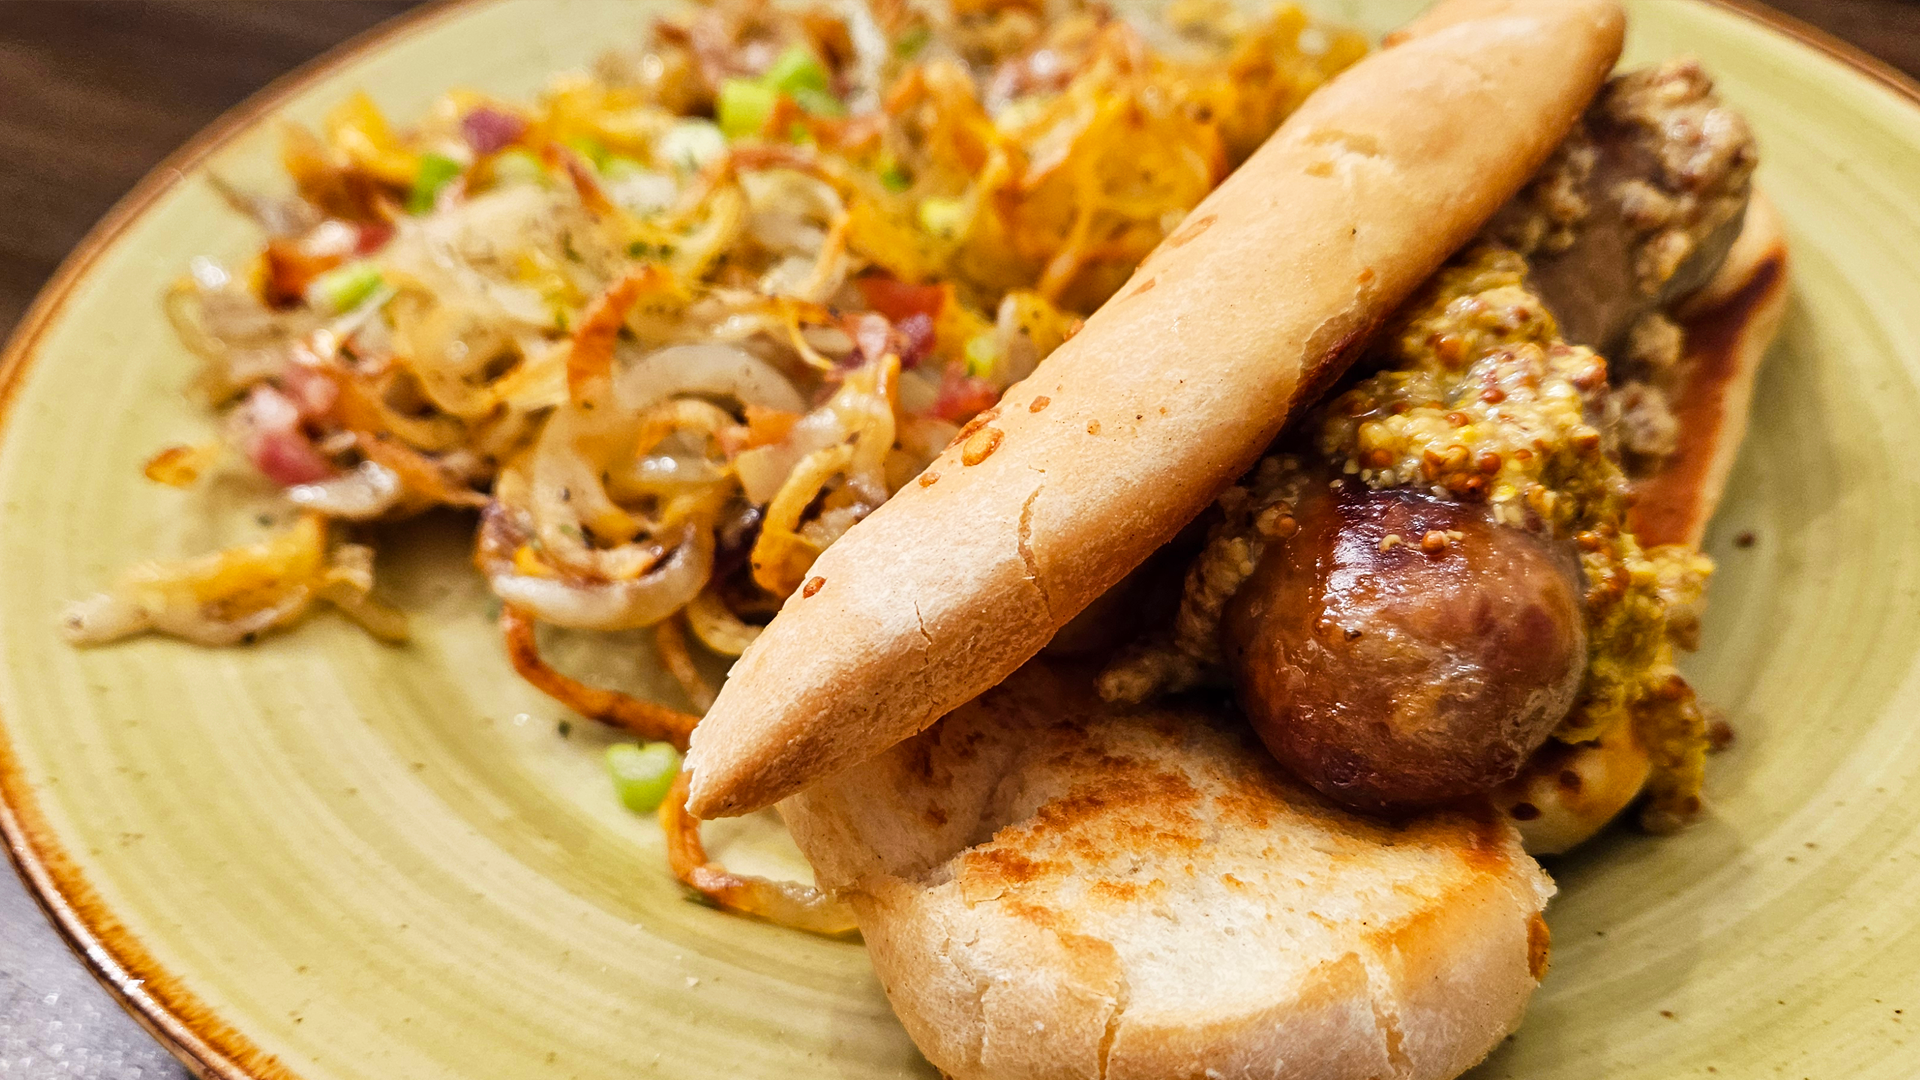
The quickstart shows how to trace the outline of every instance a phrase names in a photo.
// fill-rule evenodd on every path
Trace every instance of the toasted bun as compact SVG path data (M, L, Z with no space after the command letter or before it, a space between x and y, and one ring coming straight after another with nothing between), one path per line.
M1745 431L1755 377L1777 334L1788 297L1787 248L1778 213L1762 193L1755 192L1737 242L1714 278L1680 313L1686 336L1687 386L1674 405L1681 421L1681 446L1667 469L1637 485L1633 521L1636 537L1645 545L1675 543L1698 545L1716 509ZM1519 776L1494 794L1495 807L1515 821L1529 854L1560 854L1587 840L1625 809L1638 795L1652 769L1646 751L1630 730L1578 745L1551 743L1536 754Z
M1687 381L1673 402L1681 433L1678 451L1661 472L1636 486L1632 523L1637 538L1646 546L1671 543L1699 545L1721 498L1746 429L1755 378L1782 322L1789 294L1787 244L1776 209L1757 191L1749 205L1743 229L1717 276L1683 309L1680 320L1686 332Z
M1450 0L1386 49L1360 62L1316 93L1253 158L1206 199L1078 334L982 416L924 474L821 555L808 581L743 657L692 740L690 808L701 817L743 813L768 804L880 752L1007 677L1077 613L1172 536L1250 465L1295 410L1344 368L1358 344L1538 169L1600 87L1620 48L1624 18L1615 0Z
M1515 779L1494 792L1495 807L1515 822L1529 855L1562 854L1589 839L1637 798L1651 772L1651 759L1629 724L1594 741L1572 745L1552 741L1539 750Z
M1538 916L1552 889L1504 820L1436 814L1397 828L1338 810L1286 779L1239 725L1198 708L1118 712L1096 700L1088 675L1035 665L918 737L780 806L822 883L851 897L876 970L900 1019L931 1062L954 1080L1018 1080L1073 1077L1137 1080L1215 1076L1344 1080L1453 1077L1476 1062L1517 1025L1545 964L1545 927Z

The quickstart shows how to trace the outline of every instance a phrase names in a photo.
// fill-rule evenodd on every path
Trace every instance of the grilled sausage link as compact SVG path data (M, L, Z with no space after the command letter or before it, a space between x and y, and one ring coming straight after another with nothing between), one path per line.
M1699 290L1724 260L1742 226L1758 154L1744 119L1715 96L1713 85L1696 60L1681 58L1611 79L1582 122L1543 171L1490 225L1487 233L1528 257L1532 264L1531 283L1557 317L1564 338L1621 360L1630 332L1641 319Z
M1586 666L1587 644L1576 562L1571 554L1527 529L1496 525L1483 507L1397 490L1321 489L1296 510L1297 533L1268 547L1256 570L1224 612L1220 639L1245 711L1258 734L1280 761L1332 799L1371 812L1403 810L1481 792L1512 779L1570 709Z

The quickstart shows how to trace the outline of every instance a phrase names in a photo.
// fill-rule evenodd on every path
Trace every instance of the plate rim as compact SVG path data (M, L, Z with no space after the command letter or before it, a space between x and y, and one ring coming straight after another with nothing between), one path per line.
M4 716L0 714L0 844L27 891L80 964L139 1025L199 1080L301 1080L300 1076L210 1009L159 963L118 920L73 861L41 813L13 751ZM92 226L44 284L0 351L0 430L9 418L18 392L38 355L39 344L94 266L153 205L191 176L192 172L304 90L364 55L500 0L430 0L422 6L379 23L276 78L217 117L149 171ZM1920 112L1920 80L1830 33L1755 0L1691 0L1739 16L1864 75Z

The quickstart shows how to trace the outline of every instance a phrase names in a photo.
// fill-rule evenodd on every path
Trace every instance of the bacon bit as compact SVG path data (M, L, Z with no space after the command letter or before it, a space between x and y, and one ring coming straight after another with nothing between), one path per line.
M898 354L903 370L910 370L916 367L932 354L937 338L933 318L924 313L915 313L897 322L893 328L899 341Z
M855 283L870 308L896 323L902 322L915 315L925 315L930 322L939 316L946 302L949 286L911 284L885 275L870 275L856 279Z
M971 466L979 464L988 458L1002 442L1004 432L992 427L983 427L969 438L963 448L961 459L963 466Z
M818 592L825 585L825 578L816 576L808 579L805 583L802 590L803 598L810 598Z
M517 141L527 130L527 122L521 117L484 104L465 114L461 120L461 128L464 139L475 152L483 155L496 153Z
M827 936L845 935L858 927L846 902L797 882L779 882L732 872L708 858L700 833L700 822L685 810L690 776L684 770L676 779L658 813L665 836L669 866L677 879L725 909L758 917L776 924Z
M373 254L383 247L394 235L396 230L392 223L384 221L358 223L357 228L358 232L354 248L354 254L363 256Z
M218 456L221 444L215 442L196 446L175 445L162 450L147 462L142 473L151 481L175 488L187 488L197 481L202 471Z
M922 488L930 487L940 479L940 472L930 470L920 475L917 481Z
M247 456L261 472L283 487L315 482L334 475L334 468L312 443L301 426L301 414L297 405L283 393L263 383L254 387L240 410L240 422L244 432L242 441Z
M285 365L279 373L280 387L298 409L302 418L309 421L319 420L328 416L337 404L340 394L339 384L328 374L313 364L296 362Z
M335 474L329 462L301 433L263 433L250 448L249 457L256 467L270 479L284 487L317 482Z
M698 717L611 690L589 686L553 669L540 657L533 618L511 605L503 605L499 623L510 659L516 672L539 690L582 715L630 731L649 741L665 741L684 753Z
M967 376L955 376L950 372L932 409L935 416L957 423L963 423L998 401L1001 393L985 380Z
M1047 408L1051 402L1049 397L1042 395L1033 399L1029 406L1029 412L1037 414Z
M980 412L962 426L949 445L957 445L966 441L979 430L999 417L1000 410L997 405Z

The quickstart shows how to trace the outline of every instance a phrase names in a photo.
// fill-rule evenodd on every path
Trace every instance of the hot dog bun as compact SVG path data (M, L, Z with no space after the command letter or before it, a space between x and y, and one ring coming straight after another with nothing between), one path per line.
M1643 546L1671 543L1699 545L1719 502L1745 432L1756 375L1780 327L1789 293L1787 245L1778 214L1764 194L1755 191L1742 231L1714 279L1684 307L1680 320L1686 333L1687 379L1674 404L1680 431L1679 448L1661 472L1637 484L1632 526Z
M1169 539L1251 464L1296 409L1344 368L1356 346L1538 169L1597 91L1620 51L1624 18L1615 0L1450 0L1320 90L1244 166L1204 201L1078 334L978 420L925 473L820 556L808 581L743 657L692 741L690 809L705 818L762 807L878 753L999 682L1040 650L1061 626Z
M1087 674L1035 663L921 735L780 805L783 815L822 883L851 897L876 970L900 1019L931 1062L954 1080L1153 1079L1216 1076L1338 1080L1450 1078L1474 1064L1516 1026L1545 965L1546 931L1539 914L1552 889L1508 823L1490 815L1432 814L1399 828L1340 811L1286 777L1240 727L1201 709L1155 708L1127 713L1099 703Z
M1632 525L1641 544L1699 544L1720 500L1744 433L1756 375L1778 332L1789 296L1787 244L1778 213L1762 192L1754 192L1740 235L1713 280L1682 309L1688 376L1674 407L1682 422L1680 448L1665 470L1637 484ZM1515 778L1494 793L1495 806L1515 822L1531 855L1562 854L1593 836L1637 798L1652 768L1645 749L1630 731L1619 731L1592 742L1570 746L1549 742Z

